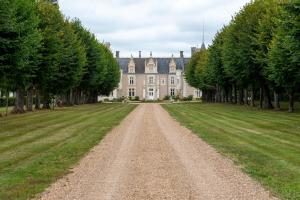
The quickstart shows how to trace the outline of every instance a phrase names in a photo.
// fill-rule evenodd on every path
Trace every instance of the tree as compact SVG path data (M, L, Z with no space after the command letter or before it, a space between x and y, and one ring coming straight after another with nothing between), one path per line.
M299 3L288 3L286 4L282 4L283 9L281 13L277 22L278 27L277 28L270 47L270 51L268 53L268 78L275 83L277 87L283 87L288 94L289 98L289 112L294 112L294 93L299 86L300 82L300 46L299 42L300 32L300 10Z
M227 76L225 72L224 65L222 57L222 51L224 40L224 36L226 27L224 27L221 31L217 33L213 41L213 44L209 47L208 52L207 70L208 74L208 80L209 84L215 87L216 93L216 101L219 102L228 102L231 97L230 90L231 86L229 77Z
M63 54L61 54L60 63L60 67L56 84L60 89L56 90L56 94L64 94L69 92L69 104L73 104L73 88L77 87L80 83L83 74L83 70L86 64L86 53L84 48L80 39L76 34L71 23L67 20L66 20L63 27L63 33L62 37L63 43Z
M49 109L50 107L51 98L59 91L62 86L58 84L61 77L60 74L60 68L61 60L63 56L63 49L64 45L62 37L64 36L63 27L65 25L63 16L60 12L57 6L56 6L51 3L43 1L38 2L38 13L41 20L39 27L43 37L42 46L39 50L40 61L39 62L39 69L35 81L37 90L43 95L44 100L43 104L43 108ZM37 104L35 109L39 109L39 105Z
M29 0L8 0L1 2L1 17L4 21L1 20L1 52L4 52L1 56L1 68L2 74L2 79L4 79L6 84L9 83L9 89L16 91L16 102L13 111L15 113L24 113L24 98L25 90L34 74L36 67L35 56L41 40L40 34L37 28L39 21L36 12L35 1Z
M13 81L9 74L11 74L10 70L12 70L13 66L12 58L11 56L15 51L15 46L14 44L17 39L17 34L15 24L16 20L15 13L15 9L16 9L12 4L11 6L12 1L10 0L2 0L0 6L0 53L1 51L0 58L0 89L4 89L2 90L5 91L6 98L8 99L8 92L13 89L12 88Z
M256 48L253 50L254 60L257 65L257 70L259 74L261 80L264 79L264 82L268 83L268 84L274 91L274 104L276 109L280 109L278 94L281 90L281 88L276 86L273 82L267 79L268 75L266 69L268 65L268 53L271 41L274 36L274 32L276 28L276 23L275 23L280 11L280 6L276 0L266 0L262 2L265 9L265 14L260 17L259 22L256 33L254 37L253 43L255 44ZM265 104L269 103L265 101Z
M206 49L200 49L200 51L194 53L192 57L185 70L185 74L186 80L190 85L203 91L203 100L206 101L212 101L212 97L210 91L214 88L210 85L208 83L207 75L208 77L207 64L208 55Z

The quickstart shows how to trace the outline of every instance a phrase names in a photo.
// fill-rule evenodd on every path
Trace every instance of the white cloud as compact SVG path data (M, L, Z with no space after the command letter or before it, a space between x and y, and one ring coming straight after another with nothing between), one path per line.
M78 17L87 28L97 35L100 41L104 40L111 42L113 51L117 50L121 50L121 56L137 55L139 50L143 50L143 55L147 56L151 50L155 56L169 56L173 53L177 57L180 50L184 50L186 56L190 56L190 47L198 44L200 45L202 41L202 24L205 23L205 43L210 44L215 34L223 25L228 23L233 15L245 4L251 0L59 0L61 11L67 16L72 18Z

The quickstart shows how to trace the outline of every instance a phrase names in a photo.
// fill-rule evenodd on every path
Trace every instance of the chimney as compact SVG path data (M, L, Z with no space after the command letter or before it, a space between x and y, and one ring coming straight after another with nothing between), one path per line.
M116 51L116 58L119 58L120 51Z
M184 57L183 52L184 51L180 51L180 58L183 58Z
M141 58L141 51L139 51L139 58Z

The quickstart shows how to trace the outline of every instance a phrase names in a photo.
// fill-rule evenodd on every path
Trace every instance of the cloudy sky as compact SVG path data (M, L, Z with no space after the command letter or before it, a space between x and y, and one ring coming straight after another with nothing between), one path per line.
M152 51L154 56L159 56L168 57L172 55L178 56L180 49L184 51L186 57L190 56L190 46L201 46L202 40L202 25L205 25L204 35L206 44L210 44L215 34L223 25L228 23L233 15L245 4L251 0L59 0L60 8L65 15L72 18L76 17L80 19L86 28L94 32L100 41L110 42L113 52L119 49L121 58L133 54L133 56L138 56L138 50L142 51L143 56L149 56L149 52Z

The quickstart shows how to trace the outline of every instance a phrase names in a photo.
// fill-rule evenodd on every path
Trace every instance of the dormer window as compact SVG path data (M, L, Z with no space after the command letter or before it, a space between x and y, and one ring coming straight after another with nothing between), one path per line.
M153 71L153 65L149 65L149 72L152 73L153 73L154 69Z
M129 69L129 73L135 73L134 67L132 66L130 66Z
M176 63L173 57L173 54L170 62L169 65L169 73L176 73Z
M157 60L156 60L151 57L147 60L145 60L145 73L157 73Z
M135 73L135 63L133 58L131 55L131 57L128 64L128 73Z

